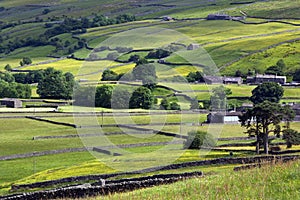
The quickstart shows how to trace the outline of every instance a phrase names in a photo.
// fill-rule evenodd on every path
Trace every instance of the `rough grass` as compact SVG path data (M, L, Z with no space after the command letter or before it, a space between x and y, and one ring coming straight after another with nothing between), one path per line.
M111 195L107 197L99 197L85 198L89 199L165 199L237 199L287 199L300 199L299 185L300 175L299 167L300 161L296 161L285 164L280 164L275 166L271 165L264 166L261 168L257 168L250 170L235 172L226 171L220 175L185 180L173 184L138 190L131 192Z

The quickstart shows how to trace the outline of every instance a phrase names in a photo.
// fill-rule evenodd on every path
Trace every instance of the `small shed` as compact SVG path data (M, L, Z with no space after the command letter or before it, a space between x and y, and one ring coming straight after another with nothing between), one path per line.
M169 16L164 16L163 19L163 21L169 21L173 20L173 18Z
M239 123L239 116L243 115L242 114L241 112L233 112L223 113L217 112L215 113L209 113L207 116L207 123L215 123L232 124Z
M187 50L195 50L200 48L200 45L198 44L190 44L187 48Z
M14 99L6 98L1 100L0 101L0 105L5 106L11 108L22 108L22 101L18 99Z
M267 82L275 82L281 84L285 84L286 82L286 76L269 75L261 74L257 74L254 76L248 76L246 82L250 84L259 84Z
M230 16L226 14L221 14L217 13L219 14L210 14L207 16L207 20L231 20L231 16Z
M240 77L224 77L224 84L238 84L239 85L243 83L243 79Z
M207 83L205 84L223 84L223 77L219 76L205 76L203 77L205 82Z

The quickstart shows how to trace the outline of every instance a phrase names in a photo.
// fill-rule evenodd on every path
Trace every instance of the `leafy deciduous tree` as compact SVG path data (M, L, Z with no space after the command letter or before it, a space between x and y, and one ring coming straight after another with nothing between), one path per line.
M283 107L279 104L274 102L264 101L264 102L257 104L251 109L247 110L240 118L241 125L248 129L247 133L255 135L257 139L256 144L256 152L259 153L259 145L262 141L264 149L264 153L268 154L268 144L269 140L268 138L270 133L272 132L276 134L278 129L278 126L282 120L290 120L294 117L293 112L290 107L287 106ZM274 127L274 129L271 128Z
M140 87L134 91L130 99L129 106L131 108L137 108L150 109L152 106L154 102L154 98L152 93L151 90L145 87L142 86Z
M255 104L261 103L266 100L270 101L271 102L276 102L278 103L282 97L284 93L284 89L278 83L272 82L265 82L267 83L263 83L255 88L256 89L252 90L252 95L250 98L251 101Z

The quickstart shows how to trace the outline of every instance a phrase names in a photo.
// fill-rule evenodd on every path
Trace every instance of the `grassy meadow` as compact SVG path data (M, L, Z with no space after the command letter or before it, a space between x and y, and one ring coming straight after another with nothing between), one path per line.
M237 172L227 171L224 169L222 175L210 175L198 178L189 179L172 184L143 189L131 192L118 194L112 194L106 197L96 197L84 198L89 200L104 199L174 199L174 195L178 199L233 199L237 198L246 199L297 199L300 197L299 188L299 181L300 177L299 168L299 161L288 163L286 163L274 166L275 165L269 165L254 169Z

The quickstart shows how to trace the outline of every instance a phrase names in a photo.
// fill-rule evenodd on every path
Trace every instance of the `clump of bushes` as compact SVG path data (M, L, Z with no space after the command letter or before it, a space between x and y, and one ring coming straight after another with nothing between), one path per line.
M188 133L188 137L186 140L184 144L184 149L201 149L201 147L212 147L216 145L216 141L214 137L206 132L202 131L191 131Z

